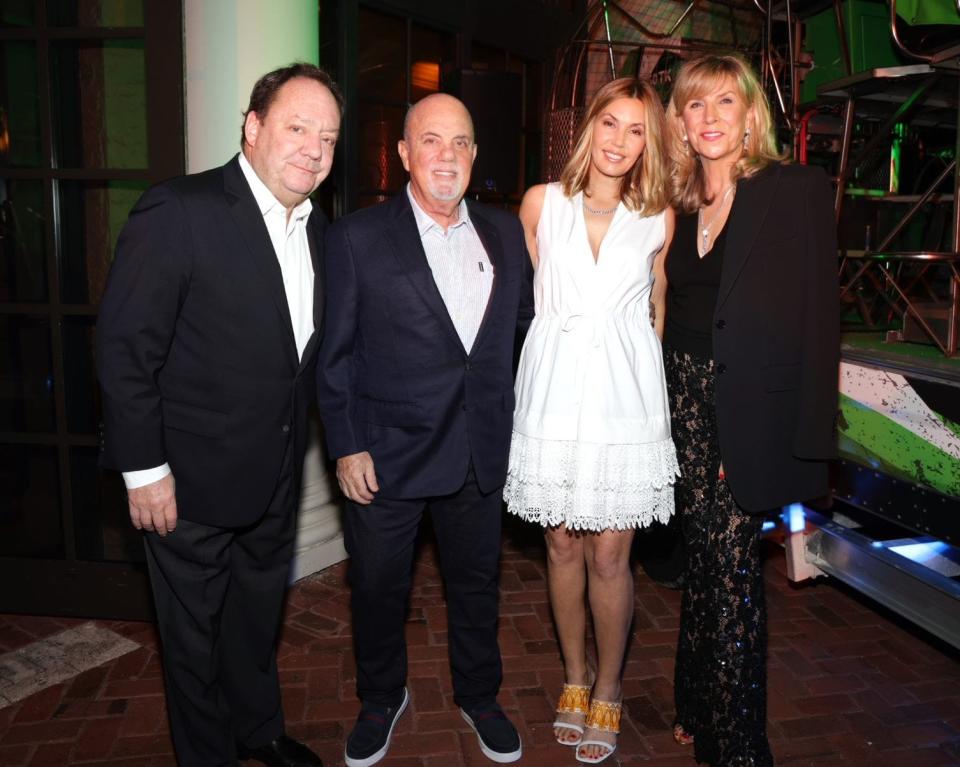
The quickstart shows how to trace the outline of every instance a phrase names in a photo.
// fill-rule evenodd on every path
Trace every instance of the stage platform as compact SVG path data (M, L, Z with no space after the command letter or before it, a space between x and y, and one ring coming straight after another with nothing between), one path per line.
M960 356L946 357L935 345L906 342L886 342L886 332L876 331L846 331L842 333L841 352L843 359L854 362L862 362L885 367L905 375L917 375L960 385Z

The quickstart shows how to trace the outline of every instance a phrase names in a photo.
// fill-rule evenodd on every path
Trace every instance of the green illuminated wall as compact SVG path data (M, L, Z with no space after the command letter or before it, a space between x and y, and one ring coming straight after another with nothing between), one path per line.
M260 0L184 0L184 17L187 172L195 172L222 164L238 151L243 111L255 80L265 72L296 60L318 64L319 46L318 3L314 0L283 0L279 3Z

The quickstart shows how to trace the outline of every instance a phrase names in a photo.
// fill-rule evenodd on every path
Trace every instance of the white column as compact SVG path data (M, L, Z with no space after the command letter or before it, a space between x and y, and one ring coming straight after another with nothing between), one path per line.
M262 74L297 60L318 64L319 42L317 0L184 0L185 102L187 170L192 173L222 165L239 151L242 119L253 85ZM343 543L340 496L328 472L318 425L314 423L311 428L304 468L295 557L291 575L294 581L346 558Z
M311 420L310 435L303 470L301 497L295 553L290 579L295 581L347 558L342 532L342 497L334 479L327 471L327 462L319 422Z
M317 0L184 0L184 30L187 157L187 171L193 173L223 164L239 150L242 118L253 85L262 74L297 60L318 64L319 46L319 14Z

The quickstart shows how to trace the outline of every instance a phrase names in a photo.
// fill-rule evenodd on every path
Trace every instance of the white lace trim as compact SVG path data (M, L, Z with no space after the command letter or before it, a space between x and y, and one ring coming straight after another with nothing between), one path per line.
M504 497L509 511L528 521L549 527L565 524L569 529L596 531L608 529L623 530L647 526L654 521L667 522L674 511L673 483L680 474L673 441L669 439L645 444L598 444L567 441L542 440L513 432Z

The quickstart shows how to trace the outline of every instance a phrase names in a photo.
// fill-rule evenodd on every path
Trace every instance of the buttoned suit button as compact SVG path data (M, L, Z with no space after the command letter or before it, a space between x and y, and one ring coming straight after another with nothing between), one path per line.
M286 424L282 425L281 430L284 434L286 434L290 432L290 426L289 424Z
M723 374L726 372L727 366L723 363L719 363L716 369L718 374Z
M725 320L721 319L719 319L716 323L716 328L721 330L725 328L726 324Z
M464 368L467 371L471 370L471 366L472 367L470 362L466 362Z

